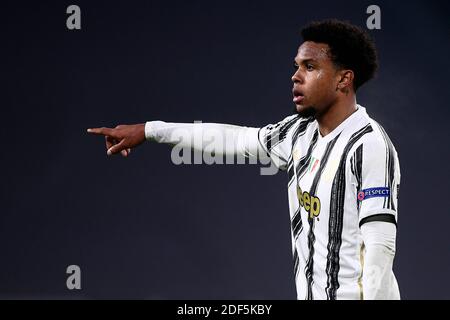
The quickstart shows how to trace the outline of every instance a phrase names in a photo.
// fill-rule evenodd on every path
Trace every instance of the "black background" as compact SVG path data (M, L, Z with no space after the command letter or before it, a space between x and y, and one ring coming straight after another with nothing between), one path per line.
M172 165L169 146L146 143L133 151L130 158L106 157L103 139L86 134L86 128L157 120L188 122L196 120L252 126L261 126L281 120L293 110L291 99L292 61L301 42L299 31L308 21L334 17L365 27L367 6L374 3L381 7L381 30L370 31L378 46L380 67L377 77L358 91L358 101L386 129L398 151L402 170L397 251L394 269L404 299L449 299L450 250L448 197L449 161L448 133L449 47L450 8L446 1L397 2L389 1L317 1L69 1L1 2L1 117L0 298L40 298L248 299L296 299L295 291L285 173L274 176L261 176L257 165ZM82 272L82 291L69 291L66 287L66 267L72 264L80 265ZM82 30L71 31L66 28L66 8L71 4L80 5Z

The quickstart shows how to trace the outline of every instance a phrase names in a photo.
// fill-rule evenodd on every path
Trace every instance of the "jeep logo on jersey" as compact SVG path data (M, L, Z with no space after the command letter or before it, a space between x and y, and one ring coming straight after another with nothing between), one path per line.
M300 206L304 208L308 213L310 219L314 218L319 216L321 207L320 200L319 198L309 194L307 191L303 192L299 186L297 188L297 194L299 201Z
M362 201L370 198L379 197L389 197L390 195L390 191L388 187L378 187L376 188L372 188L364 189L358 192L357 197L359 201Z

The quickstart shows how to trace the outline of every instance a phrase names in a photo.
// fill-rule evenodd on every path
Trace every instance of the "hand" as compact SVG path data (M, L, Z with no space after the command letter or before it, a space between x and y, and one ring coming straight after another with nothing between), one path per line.
M122 156L126 157L131 153L131 149L139 145L145 141L145 123L140 124L128 125L119 125L114 128L108 128L104 127L100 128L93 128L87 129L88 133L105 136L106 147L108 156L119 153L120 152Z

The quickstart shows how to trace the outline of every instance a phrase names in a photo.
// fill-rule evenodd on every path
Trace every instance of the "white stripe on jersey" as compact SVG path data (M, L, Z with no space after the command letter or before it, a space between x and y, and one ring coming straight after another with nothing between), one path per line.
M324 137L319 134L317 121L312 118L302 118L297 115L291 115L275 125L269 125L260 129L259 140L276 165L282 170L287 170L289 175L288 192L289 205L292 227L292 242L296 283L298 299L360 299L362 295L362 286L361 282L362 268L361 254L363 247L360 223L377 215L390 218L393 222L397 222L397 194L400 181L400 169L397 153L389 138L380 125L368 116L365 109L358 104L358 110L349 117L330 133Z

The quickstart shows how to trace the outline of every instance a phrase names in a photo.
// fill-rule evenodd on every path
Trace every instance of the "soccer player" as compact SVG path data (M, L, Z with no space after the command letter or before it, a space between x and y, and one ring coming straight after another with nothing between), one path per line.
M297 299L400 299L398 284L392 271L395 250L397 219L397 200L400 181L400 171L397 153L389 137L380 125L369 116L365 108L356 102L356 91L366 82L372 78L377 68L377 57L374 43L365 31L349 23L336 20L327 20L312 23L302 29L303 41L294 60L295 71L292 77L295 112L276 124L258 128L209 123L202 124L170 123L155 121L132 125L122 125L115 128L88 128L88 132L105 136L108 155L120 153L127 157L133 148L147 140L163 143L178 144L197 150L206 151L204 139L194 142L195 130L222 132L231 143L217 145L215 151L223 155L242 155L249 158L270 159L276 167L289 173L288 194L291 222L291 234ZM188 139L181 139L176 130L182 130Z

